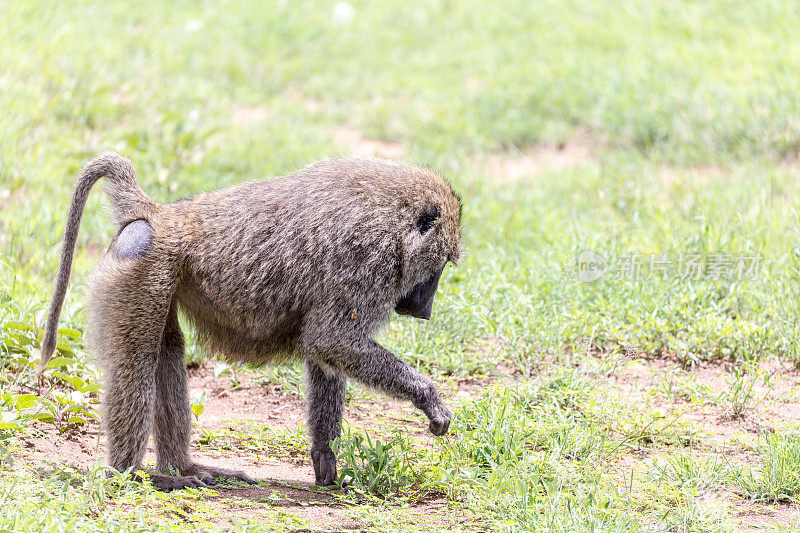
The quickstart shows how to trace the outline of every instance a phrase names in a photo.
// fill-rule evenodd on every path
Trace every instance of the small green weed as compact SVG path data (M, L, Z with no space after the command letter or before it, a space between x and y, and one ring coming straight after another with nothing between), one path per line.
M654 473L660 481L681 489L687 488L695 490L700 490L726 481L730 477L731 467L724 458L716 455L707 457L700 457L691 453L678 453L665 456L663 464L654 466Z
M451 437L440 442L442 450L442 464L454 466L444 468L445 477L452 477L472 483L485 478L502 467L504 469L521 461L530 450L530 441L537 432L529 426L527 418L520 408L518 397L511 391L506 391L498 397L486 396L482 400L466 403L455 411L451 426Z
M793 501L800 493L800 436L793 434L784 435L774 433L764 436L759 451L763 461L762 467L757 470L748 467L741 470L736 477L735 482L746 496L755 501L777 502L782 501Z
M422 460L422 455L416 450L407 435L397 432L386 440L370 437L368 432L357 432L347 427L339 438L332 441L332 447L340 465L338 481L340 485L348 485L369 495L384 499L401 496L410 496L420 491L427 474Z
M741 418L749 411L761 403L773 386L770 374L761 368L761 360L752 360L732 367L726 378L729 388L728 392L721 394L728 406L728 416L733 419ZM759 397L753 388L761 377L767 390Z

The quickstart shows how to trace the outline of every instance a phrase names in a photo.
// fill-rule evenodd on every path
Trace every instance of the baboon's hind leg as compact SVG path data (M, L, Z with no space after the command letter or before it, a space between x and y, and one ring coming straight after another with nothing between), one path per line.
M156 395L154 437L157 454L157 474L151 476L152 482L158 487L165 490L175 489L190 486L203 486L214 483L216 478L234 478L251 483L255 481L244 472L197 464L191 460L189 449L191 434L191 416L188 386L188 376L185 364L185 342L178 320L175 302L173 302L168 313L161 344L155 378Z
M108 443L108 459L110 466L120 471L131 468L135 471L140 468L153 422L155 399L155 374L160 344L171 291L169 276L163 275L164 283L152 279L157 268L132 262L119 262L116 258L106 256L94 272L90 286L90 306L92 343L97 357L103 366L105 383L103 424ZM129 290L132 285L138 290Z

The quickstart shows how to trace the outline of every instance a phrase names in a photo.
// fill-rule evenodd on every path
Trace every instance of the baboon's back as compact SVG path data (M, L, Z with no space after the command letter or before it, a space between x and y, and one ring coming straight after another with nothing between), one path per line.
M397 299L398 284L401 255L401 215L397 195L376 193L377 189L409 186L403 168L388 162L377 167L384 172L375 177L375 161L349 160L371 166L363 171L374 173L360 178L359 168L338 168L338 161L311 167L291 176L250 183L208 193L164 207L163 215L171 232L180 237L185 255L176 297L197 325L210 349L255 362L292 351L302 329L303 319L311 310L381 313L386 316L392 311L385 304Z

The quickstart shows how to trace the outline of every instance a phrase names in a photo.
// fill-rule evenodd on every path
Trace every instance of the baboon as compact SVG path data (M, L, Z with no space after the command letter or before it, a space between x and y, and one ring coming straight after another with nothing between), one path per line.
M189 452L191 424L183 335L177 315L180 309L197 329L201 345L232 360L258 365L302 358L306 370L308 427L316 485L330 485L337 479L336 458L329 443L339 435L348 377L400 399L408 399L428 417L433 435L446 434L452 417L432 382L373 340L377 331L388 322L391 311L428 320L443 267L461 258L461 203L448 184L433 171L379 159L355 158L323 160L292 175L246 183L168 204L158 204L142 191L132 162L113 152L105 152L86 164L76 183L68 212L59 268L41 350L41 370L56 348L57 325L68 283L80 220L91 186L104 177L118 231L89 278L89 349L102 365L105 383L104 420L110 466L118 470L139 469L152 430L157 456L156 473L151 475L152 484L163 490L204 486L217 478L230 477L252 482L247 473L194 463Z

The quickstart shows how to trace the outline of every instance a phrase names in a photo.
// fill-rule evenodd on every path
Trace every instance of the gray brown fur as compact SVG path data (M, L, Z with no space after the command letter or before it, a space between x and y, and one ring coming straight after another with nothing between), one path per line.
M291 175L210 192L173 204L159 205L140 189L132 163L115 153L105 152L87 164L78 180L68 214L60 266L42 348L42 369L55 350L57 322L66 291L81 213L93 183L105 176L119 231L89 280L90 348L103 364L105 380L105 427L109 444L109 465L119 470L140 467L149 434L154 433L158 460L154 484L164 489L202 485L218 476L231 476L249 480L246 474L195 464L188 453L191 429L183 335L177 320L178 308L190 318L207 348L230 359L259 365L301 356L306 365L308 421L317 484L331 484L336 478L336 462L329 442L339 435L347 377L412 403L428 416L433 434L445 434L451 416L430 379L414 370L373 340L401 299L430 278L450 262L460 259L460 202L443 179L431 171L383 160L355 158L322 161ZM434 206L437 216L428 231L419 230L419 215Z

